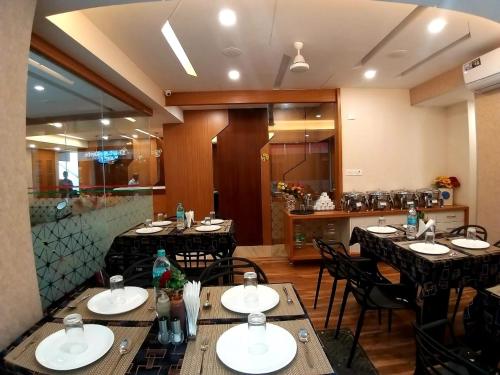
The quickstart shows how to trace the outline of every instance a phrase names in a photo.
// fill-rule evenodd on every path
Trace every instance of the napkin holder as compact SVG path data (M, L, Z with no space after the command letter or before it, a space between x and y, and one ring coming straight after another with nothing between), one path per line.
M191 228L194 222L194 211L189 211L185 213L186 220L186 224L185 222L187 228Z
M418 239L420 239L424 237L426 232L430 230L433 231L435 227L435 221L432 219L430 219L426 224L421 218L419 221L418 231L416 237Z

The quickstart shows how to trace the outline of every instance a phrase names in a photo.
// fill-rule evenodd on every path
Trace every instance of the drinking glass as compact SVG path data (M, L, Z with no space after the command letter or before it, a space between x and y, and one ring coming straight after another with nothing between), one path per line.
M258 296L257 287L258 283L257 278L257 274L254 272L244 272L244 301L247 306L251 308L258 308Z
M429 245L434 245L435 243L435 234L433 230L428 230L430 231L425 232L425 243Z
M146 219L144 223L144 224L146 228L152 227L152 220L150 219Z
M207 216L207 217L204 218L203 224L206 225L211 225L211 218Z
M261 355L267 352L268 348L266 341L266 315L262 313L252 313L248 315L248 352L253 355Z
M66 316L63 320L65 331L65 338L64 342L61 347L61 350L69 354L75 355L82 353L88 349L88 345L85 339L84 331L84 327L82 317L80 314L75 313Z
M210 214L210 219L213 220L217 219L216 218L216 216L215 211L210 211L209 216Z
M114 304L121 304L125 303L126 299L125 298L125 293L124 280L122 275L115 275L111 277L110 278L110 282L111 302Z
M476 228L472 227L468 227L470 228L467 228L466 238L469 240L475 240L476 238Z
M164 221L164 214L162 213L158 213L157 217L157 221L162 222L160 221Z
M386 225L386 221L385 217L382 217L382 216L378 218L378 226L380 227L384 227Z

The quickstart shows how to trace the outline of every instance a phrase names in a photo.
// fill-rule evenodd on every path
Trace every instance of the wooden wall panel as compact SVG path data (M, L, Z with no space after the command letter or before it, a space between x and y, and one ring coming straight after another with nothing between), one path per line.
M163 131L163 138L166 146L163 153L164 157L166 193L166 204L165 209L169 215L174 214L177 202L183 202L185 209L194 209L196 220L205 217L213 208L213 181L212 148L211 139L229 124L227 110L204 110L202 111L184 111L184 124L164 124Z
M39 149L32 153L32 161L34 180L34 185L33 187L35 191L46 192L57 191L58 185L58 179L56 175L56 151Z
M236 237L239 245L261 245L263 241L262 230L261 173L260 150L268 141L267 118L267 109L235 109L229 111L229 126L217 136L217 158L219 178L219 204L221 216L234 219L236 224Z

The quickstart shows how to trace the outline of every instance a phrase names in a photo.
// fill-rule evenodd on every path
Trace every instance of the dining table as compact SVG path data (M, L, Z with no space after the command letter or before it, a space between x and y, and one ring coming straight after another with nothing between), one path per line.
M382 261L399 270L401 282L415 287L415 300L417 307L417 320L422 324L447 318L450 293L452 289L462 287L487 288L500 283L500 248L492 245L485 249L468 249L454 245L451 241L462 237L443 232L437 232L435 242L450 249L447 253L439 255L431 255L419 253L411 249L409 245L423 241L422 239L412 240L407 240L403 226L394 226L395 232L390 234L379 234L370 232L367 228L357 227L353 228L350 240L350 245L359 244L361 256L368 257L377 261Z
M148 290L148 297L145 303L136 309L125 313L109 316L96 314L89 310L86 301L105 289L80 287L58 305L50 308L46 316L22 335L3 352L0 364L0 374L28 374L115 375L133 374L138 375L160 374L169 375L189 375L198 374L203 365L204 375L234 374L221 360L217 352L217 343L221 334L234 327L247 321L247 314L235 313L225 308L221 302L221 296L232 286L212 286L202 288L200 295L202 301L210 291L212 305L208 310L201 305L198 318L197 336L178 344L161 344L158 340L159 330L155 312L151 308L153 299L152 290ZM100 359L82 368L70 371L52 371L45 368L36 361L35 352L39 343L47 336L63 328L62 318L73 311L81 314L85 324L97 324L106 326L112 330L115 338L111 349ZM297 342L297 351L292 361L282 369L272 373L278 375L334 375L335 373L325 353L321 342L315 332L306 310L293 284L289 283L266 284L280 295L278 305L265 312L268 319L268 324L273 324L289 332ZM119 343L124 337L131 341L130 351L126 355L120 356ZM300 342L297 335L300 328L306 328L311 336L306 344ZM201 346L205 347L204 360L201 364Z
M143 228L143 224L136 225L115 237L105 258L106 271L110 274L121 274L131 265L147 257L155 255L158 249L165 249L167 256L172 257L181 254L191 254L198 252L211 255L213 259L231 257L236 247L235 230L234 220L225 220L219 225L220 229L207 232L200 232L196 229L204 225L200 222L196 222L189 228L178 230L175 222L160 227L158 232L149 234L141 234L136 231Z

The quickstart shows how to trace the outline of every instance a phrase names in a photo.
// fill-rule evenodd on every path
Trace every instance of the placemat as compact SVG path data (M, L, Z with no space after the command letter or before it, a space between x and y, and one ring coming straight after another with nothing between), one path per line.
M210 233L214 234L221 233L227 233L230 231L232 224L232 220L226 220L222 223L220 224L216 224L221 226L221 229L215 231L207 232L200 232L195 229L197 227L202 225L198 222L189 228L184 229L181 234L187 234L185 235L194 234L205 234Z
M134 321L151 322L155 320L156 316L155 310L149 310L149 308L153 306L153 289L147 289L149 296L145 303L133 310L122 314L110 315L105 315L97 314L89 310L86 303L94 296L107 289L101 288L89 288L81 293L74 301L79 301L83 296L90 295L87 299L78 304L76 308L72 309L65 307L53 314L54 318L59 318L63 319L67 314L76 313L82 315L83 320L120 321Z
M314 330L309 321L305 319L295 320L275 322L271 323L281 327L287 330L296 338L297 346L297 352L296 356L288 366L279 371L272 373L276 375L318 375L333 374L333 370L316 335ZM228 375L236 373L226 367L218 358L216 352L216 343L221 334L236 324L217 324L215 325L203 325L199 326L196 340L188 343L181 370L181 375L191 375L199 373L201 362L201 352L200 348L201 344L206 337L209 341L209 347L205 354L203 369L203 373L209 375ZM306 344L301 343L297 338L298 332L300 328L306 328L310 334L310 341ZM313 368L310 368L306 360L305 345L308 345Z
M457 237L453 238L443 238L436 242L438 242L451 248L468 255L473 256L482 256L487 255L496 254L500 253L500 248L498 248L492 245L490 245L490 247L486 249L470 249L464 248L454 245L451 241L455 239L463 238L465 237Z
M420 253L413 250L409 248L409 244L410 245L414 243L425 242L421 240L414 241L395 242L395 244L404 249L408 251L412 251L416 255L420 257L424 258L430 261L443 261L466 258L467 255L453 249L450 249L449 253L438 255L433 255ZM451 247L445 244L444 244L446 247ZM440 243L437 240L436 243Z
M232 287L230 286L216 286L214 287L203 287L200 296L202 305L206 299L207 293L210 290L210 301L213 306L209 309L205 309L200 306L199 320L233 320L238 319L247 320L247 314L240 314L226 309L221 303L221 297L224 292ZM267 317L300 317L306 315L291 283L285 283L283 284L267 284L267 286L273 289L278 293L280 300L277 306L272 309L265 312ZM293 303L288 304L283 289L285 286Z
M61 373L75 375L121 375L125 374L148 334L150 327L109 327L113 332L115 336L113 345L107 354L92 364L76 370L62 372L50 370L45 368L38 363L35 357L35 352L38 344L46 337L59 330L64 329L64 325L59 323L46 323L26 339L6 356L5 360L7 364L25 368L38 374L60 375ZM120 359L119 350L119 344L123 338L129 339L131 343L131 348L129 353L125 355ZM113 372L113 369L119 360L119 364Z

